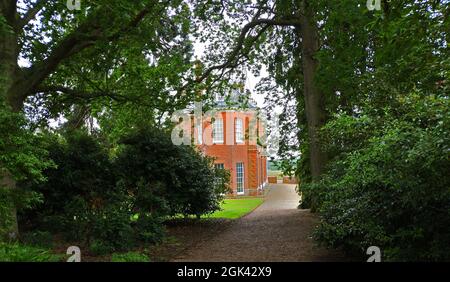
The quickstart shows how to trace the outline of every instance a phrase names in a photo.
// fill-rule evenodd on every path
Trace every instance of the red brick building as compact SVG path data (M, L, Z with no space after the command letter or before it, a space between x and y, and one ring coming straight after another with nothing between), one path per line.
M254 196L261 195L262 190L267 183L267 157L259 139L265 134L264 124L259 117L257 108L251 102L248 109L233 108L225 105L224 101L219 98L215 107L215 111L202 117L201 121L196 121L192 117L192 126L194 135L194 139L200 151L209 156L214 157L216 166L230 171L231 179L232 196Z

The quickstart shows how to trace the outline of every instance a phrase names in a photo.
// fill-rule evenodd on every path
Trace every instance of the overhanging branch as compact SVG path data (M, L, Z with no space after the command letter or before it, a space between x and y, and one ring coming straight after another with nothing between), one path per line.
M105 27L100 25L98 21L98 15L101 11L91 15L89 18L74 31L63 39L53 50L47 58L38 64L34 65L29 69L25 73L21 80L17 84L21 88L20 92L25 94L24 100L29 95L31 95L36 89L48 76L50 74L55 71L58 66L63 60L76 54L87 48L92 46L101 40L112 41L118 40L132 29L138 26L141 21L151 12L158 1L152 1L147 6L137 13L135 17L126 25L118 31L110 35L105 35Z
M73 89L65 86L57 85L47 85L36 88L36 93L62 93L67 94L74 98L77 98L85 100L90 100L102 97L108 97L114 100L119 101L126 101L127 98L116 93L109 92L105 91L95 91L91 92L83 90Z
M227 59L224 63L216 65L210 67L201 75L191 82L189 82L182 86L178 92L180 93L186 89L192 82L196 83L200 83L204 81L214 70L217 70L231 67L235 67L236 59L241 52L241 51L250 31L257 26L264 25L262 29L252 39L252 44L260 37L269 26L286 26L301 27L301 19L299 18L294 19L286 18L275 18L269 19L259 18L255 19L255 18L246 24L242 29L237 39L234 47L231 51L227 57ZM251 48L249 48L243 56L247 56Z
M26 25L33 19L35 18L35 17L44 6L44 2L45 4L46 0L38 0L33 6L29 8L29 9L23 17L19 19L17 24L16 26L17 30L21 30Z

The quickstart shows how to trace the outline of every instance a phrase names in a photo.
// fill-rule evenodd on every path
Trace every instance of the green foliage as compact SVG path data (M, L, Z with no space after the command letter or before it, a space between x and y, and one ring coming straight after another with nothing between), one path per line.
M0 173L4 174L6 169L10 173L16 181L26 180L27 179L36 182L41 182L45 180L42 170L53 165L47 158L47 153L43 148L34 145L39 142L41 136L30 131L28 123L22 114L12 112L9 107L5 105L2 96L0 99Z
M450 237L450 180L448 176L450 169L450 127L449 103L447 98L433 96L423 97L414 94L398 100L401 107L391 111L381 119L363 117L359 118L345 116L339 117L326 127L324 134L335 141L331 147L342 146L341 153L332 164L328 173L320 183L311 184L305 192L318 194L320 201L322 222L316 233L318 239L330 246L336 247L340 246L351 252L362 255L367 247L374 245L381 247L385 260L427 260L435 261L450 260L450 248L448 244ZM359 134L362 138L350 139Z
M212 160L203 156L194 148L187 146L177 146L172 143L169 135L154 128L142 128L122 140L123 147L118 157L117 162L123 185L129 189L134 196L133 211L144 214L149 213L154 216L183 214L200 216L218 210L225 194L228 190L228 176L225 171L214 169Z
M47 178L47 182L39 185L25 184L31 188L43 194L45 201L36 209L21 216L21 222L53 232L61 232L70 240L83 241L87 243L94 240L100 241L104 245L113 250L125 250L134 244L134 232L130 224L131 213L127 205L129 196L115 184L114 164L109 159L108 152L97 137L88 135L81 131L69 131L60 136L49 133L44 143L57 167L48 169L44 172Z
M106 242L99 240L94 240L90 243L89 247L89 251L90 251L92 255L105 255L109 253L114 252L114 248L107 242Z
M155 217L150 214L140 214L135 224L135 227L138 233L138 238L143 242L153 244L161 243L166 234L165 229L163 225L163 219L160 217Z
M21 240L24 244L36 247L45 248L49 249L53 247L53 237L51 233L47 231L41 231L37 230L35 231L29 232L21 235Z
M228 188L229 176L225 171L215 169L211 160L202 156L194 149L190 147L173 145L168 135L154 127L131 134L125 139L116 160L110 159L105 145L100 137L80 131L67 131L60 135L48 133L42 144L48 151L56 167L48 168L43 172L48 182L40 184L29 182L22 182L23 188L41 193L44 198L43 204L31 211L21 213L21 222L29 227L65 234L66 239L82 242L87 245L93 254L105 254L114 251L129 250L139 242L154 244L161 242L165 235L163 220L167 215L181 214L198 216L218 210L223 197Z
M130 214L129 210L125 209L121 206L117 205L108 205L100 209L93 209L79 202L74 206L68 206L66 217L60 218L60 223L64 228L63 232L68 240L81 240L90 245L94 249L104 249L113 251L127 250L135 245L135 234L131 225Z
M15 219L12 212L13 210L24 211L29 210L37 206L42 203L43 199L41 194L33 191L16 189L12 189L4 187L0 187L0 233L0 239L9 239L7 238L1 238L2 237L9 237L9 234L6 234L10 231L11 226L15 224Z
M108 152L105 147L100 143L100 139L88 135L81 131L67 132L61 136L49 134L44 146L48 148L50 157L58 167L45 170L47 182L39 185L37 190L43 194L46 200L45 204L41 207L41 211L50 214L61 214L68 203L76 198L83 198L88 206L102 207L111 194L115 192L115 181L113 167L109 160Z
M48 251L44 249L23 245L15 243L11 244L3 243L0 242L0 261L3 262L54 262L61 261L63 257L62 255L58 255L52 254Z
M148 256L147 255L136 252L130 252L126 253L116 253L112 254L111 258L111 262L149 262L150 260Z
M34 183L38 183L45 180L42 170L52 166L52 162L47 159L47 150L35 145L41 139L41 135L36 135L30 132L27 127L28 125L22 114L13 113L3 102L3 100L0 96L0 237L2 237L11 230L11 226L15 224L14 210L21 210L30 209L42 201L40 194L32 191L15 189L15 185L16 181L22 181L26 180Z
M107 242L110 247L114 250L126 250L134 246L135 242L134 230L131 225L131 216L129 211L118 206L109 206L101 212L94 214L90 223L92 230L92 237L103 242Z

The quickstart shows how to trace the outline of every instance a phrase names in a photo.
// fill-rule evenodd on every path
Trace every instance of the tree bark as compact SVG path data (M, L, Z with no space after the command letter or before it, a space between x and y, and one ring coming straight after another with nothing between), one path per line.
M309 140L310 163L311 175L313 180L318 180L324 171L325 166L327 162L327 155L321 146L318 134L321 127L325 124L326 118L325 98L323 92L319 89L315 83L315 74L317 73L318 65L318 60L314 57L319 50L318 28L314 20L314 14L306 0L302 1L302 8L303 14L301 18L302 24L300 29L300 33L302 42L302 66L304 82L304 98Z
M11 219L11 224L9 224L9 228L6 229L4 234L0 233L0 240L3 239L13 240L17 239L19 234L17 216L17 211L14 204L12 204L11 207L11 215L10 221ZM12 190L16 189L16 182L11 174L7 171L0 171L0 187L4 187L12 192L15 192Z
M17 11L17 1L9 0L0 0L0 15L2 19L0 27L0 102L5 104L14 112L21 112L25 101L27 97L35 94L38 88L48 76L55 71L62 61L94 45L97 41L102 40L114 41L127 34L130 29L136 28L145 17L152 13L159 13L155 8L159 2L155 1L149 2L147 6L137 13L135 17L126 25L117 32L107 36L105 31L107 27L100 25L98 20L100 16L105 16L108 12L108 7L93 13L75 30L62 39L47 58L39 62L34 62L30 68L19 68L18 61L20 50L19 37L23 32L23 27L32 19L33 19L46 2L41 0L37 1L29 11L21 18ZM0 166L0 183L7 189L15 189L16 183L11 173L4 167ZM16 210L13 207L13 223L10 231L7 235L14 234L18 235Z
M17 60L19 52L18 49L18 38L15 30L16 5L15 1L0 1L0 13L5 19L7 25L0 26L0 100L10 106L15 111L20 111L22 107L17 101L14 96L11 96L9 90L12 86L16 78L20 71L18 67ZM16 187L16 181L9 171L0 164L0 186L13 192ZM17 214L14 205L12 205L11 212L11 217L12 223L5 233L7 234L0 234L0 238L17 238L18 234Z

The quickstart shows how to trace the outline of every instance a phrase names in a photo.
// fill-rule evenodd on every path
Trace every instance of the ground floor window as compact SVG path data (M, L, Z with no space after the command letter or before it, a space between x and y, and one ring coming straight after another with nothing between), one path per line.
M222 163L217 163L213 165L216 167L214 168L219 169L224 169L224 164Z
M243 163L237 163L236 166L236 176L237 190L237 194L244 194L244 167Z
M214 180L214 182L216 186L217 188L218 186L223 184L223 179L220 177L216 177ZM219 170L222 169L222 170L225 169L223 163L218 163L214 164L215 169Z

